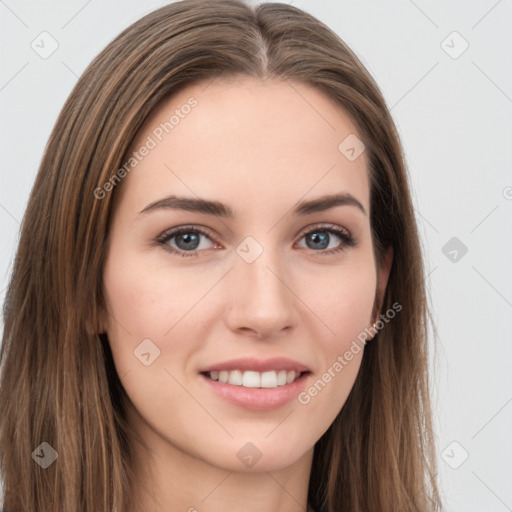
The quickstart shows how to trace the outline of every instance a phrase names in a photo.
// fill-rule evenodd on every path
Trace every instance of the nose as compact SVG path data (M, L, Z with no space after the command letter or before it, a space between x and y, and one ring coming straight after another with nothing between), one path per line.
M235 253L233 270L229 273L229 282L226 283L228 304L226 310L226 320L230 329L239 333L245 333L261 339L274 338L286 331L291 331L296 322L297 314L295 307L296 297L293 292L293 287L290 281L290 272L283 271L283 266L275 255L275 251L266 248L258 258L250 263Z

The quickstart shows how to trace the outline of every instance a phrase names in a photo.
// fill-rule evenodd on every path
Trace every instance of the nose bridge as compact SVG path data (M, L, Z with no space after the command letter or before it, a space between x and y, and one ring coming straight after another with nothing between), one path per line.
M235 313L231 320L238 328L248 328L262 334L282 329L292 324L293 295L287 285L289 272L284 271L285 266L280 248L275 240L270 236L259 236L259 241L253 236L248 236L237 246L232 277L231 310Z
M266 304L270 304L280 302L287 297L288 293L283 283L285 276L280 275L284 267L280 248L270 235L263 239L259 237L260 241L256 240L253 236L248 236L239 245L236 250L238 258L235 264L235 269L240 278L246 283L246 289L255 297L259 297L264 298Z

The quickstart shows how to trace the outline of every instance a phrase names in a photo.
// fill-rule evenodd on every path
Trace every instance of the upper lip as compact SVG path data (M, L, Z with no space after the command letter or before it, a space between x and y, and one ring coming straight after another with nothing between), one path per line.
M289 371L293 370L299 373L311 371L307 366L291 359L283 357L277 357L265 359L259 359L251 357L247 357L216 363L199 370L200 373L204 373L214 371L220 371L224 370L228 371L232 370L253 371L261 372L286 370Z

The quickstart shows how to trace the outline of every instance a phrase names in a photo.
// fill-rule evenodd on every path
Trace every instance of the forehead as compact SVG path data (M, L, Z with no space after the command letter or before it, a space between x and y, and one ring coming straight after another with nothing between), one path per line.
M163 102L156 108L139 131L129 152L130 155L144 147L151 147L137 163L123 184L129 194L144 199L154 199L155 193L185 193L189 195L208 196L234 204L237 200L264 203L275 200L295 203L305 196L347 191L355 195L368 208L369 195L365 152L352 161L340 150L340 144L349 137L361 137L347 113L323 92L307 84L271 79L263 81L256 78L245 77L228 80L224 79L201 83L187 87Z

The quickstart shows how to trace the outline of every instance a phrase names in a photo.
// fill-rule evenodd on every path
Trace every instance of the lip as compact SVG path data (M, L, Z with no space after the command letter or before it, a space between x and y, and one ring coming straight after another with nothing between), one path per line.
M311 372L307 371L291 383L273 388L252 388L215 381L201 373L199 377L216 395L233 404L248 409L261 411L276 409L283 406L296 398L304 389ZM238 365L235 369L242 369ZM211 367L211 368L213 372L215 367ZM227 369L225 365L223 369Z
M277 357L265 359L259 359L250 357L252 358L243 358L235 359L214 364L199 370L199 373L204 373L212 371L220 371L224 370L229 371L234 370L263 372L285 370L289 371L293 370L299 373L310 372L310 369L305 365L291 359L283 357Z

